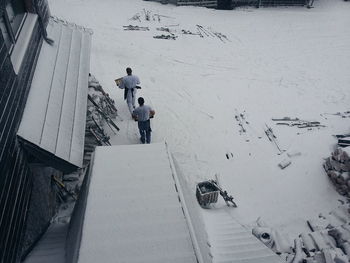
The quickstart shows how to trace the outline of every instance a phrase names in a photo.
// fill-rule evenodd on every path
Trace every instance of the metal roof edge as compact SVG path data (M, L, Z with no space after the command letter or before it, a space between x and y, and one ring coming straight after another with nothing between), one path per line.
M17 137L22 144L25 149L33 156L35 157L44 164L45 164L65 173L70 173L75 171L81 167L79 167L57 156L50 152L43 149L39 146L27 140L19 135L17 135Z
M197 238L189 212L189 211L185 202L185 199L178 176L176 171L174 162L167 143L165 140L165 146L169 160L170 164L170 168L171 168L174 180L177 187L178 193L185 217L189 230L193 247L198 261L198 263L205 263L205 262L203 258Z
M79 30L83 32L89 33L91 35L93 34L93 30L90 28L85 27L72 22L70 22L66 20L59 18L55 16L50 16L49 24L51 22L53 22L60 23L64 25L72 27Z

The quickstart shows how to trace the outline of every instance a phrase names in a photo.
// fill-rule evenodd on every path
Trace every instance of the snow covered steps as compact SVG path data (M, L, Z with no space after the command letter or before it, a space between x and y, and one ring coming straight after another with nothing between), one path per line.
M211 210L205 211L208 221L207 227L208 235L210 238L211 251L214 263L272 263L283 262L281 258L274 253L263 244L246 229L231 217L227 211L217 209L219 210Z

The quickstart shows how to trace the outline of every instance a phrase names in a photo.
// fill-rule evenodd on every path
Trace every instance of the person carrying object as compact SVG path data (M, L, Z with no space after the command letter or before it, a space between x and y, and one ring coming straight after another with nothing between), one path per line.
M142 144L147 143L148 145L151 141L151 134L150 117L151 119L155 115L155 111L149 106L148 105L144 105L144 99L141 97L138 98L139 107L138 107L133 111L132 116L134 120L138 122L138 126L140 134L140 139Z
M136 90L142 88L138 85L140 85L140 81L138 77L136 75L132 75L132 70L130 67L126 68L127 75L123 77L119 86L120 89L124 89L124 101L125 99L131 114L135 108L135 104Z

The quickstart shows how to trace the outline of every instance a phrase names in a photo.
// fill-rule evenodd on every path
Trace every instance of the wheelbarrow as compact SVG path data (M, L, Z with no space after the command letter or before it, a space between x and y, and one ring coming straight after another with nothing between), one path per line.
M196 189L196 195L198 202L202 208L209 208L209 205L218 201L218 197L220 193L227 205L228 206L237 207L237 204L233 201L233 197L230 195L218 185L217 181L213 180L207 180L209 181L204 181L197 184Z

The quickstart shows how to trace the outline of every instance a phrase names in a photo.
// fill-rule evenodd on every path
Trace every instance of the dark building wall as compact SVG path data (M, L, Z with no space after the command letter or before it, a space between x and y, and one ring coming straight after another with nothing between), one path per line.
M19 262L21 248L19 246L23 237L24 227L27 217L27 213L29 201L32 190L32 184L33 177L29 168L25 153L16 138L16 133L20 123L35 67L42 42L42 30L37 22L31 37L29 46L18 74L15 73L9 54L9 51L5 45L2 33L0 33L0 262L4 263ZM47 24L49 16L49 9L45 0L38 0L38 4L44 24ZM8 1L0 0L0 15L1 15ZM32 13L36 10L31 4L30 0L25 3Z
M51 220L57 211L56 193L55 188L52 187L52 183L51 176L55 176L59 178L63 177L61 173L53 168L44 166L38 163L31 163L30 166L33 173L33 186L28 209L27 223L25 227L25 234L21 244L22 258L24 258L31 251L33 247L45 232L50 223Z
M30 172L26 164L26 160L24 152L22 151L20 147L15 147L14 154L9 161L11 169L7 169L5 176L6 176L1 195L1 208L3 209L1 212L1 221L0 236L2 237L0 241L0 262L4 263L17 262L19 259L19 245L23 234L27 213L27 209L31 193L32 177Z
M217 9L224 9L222 10L232 9L232 0L218 0L217 7Z

